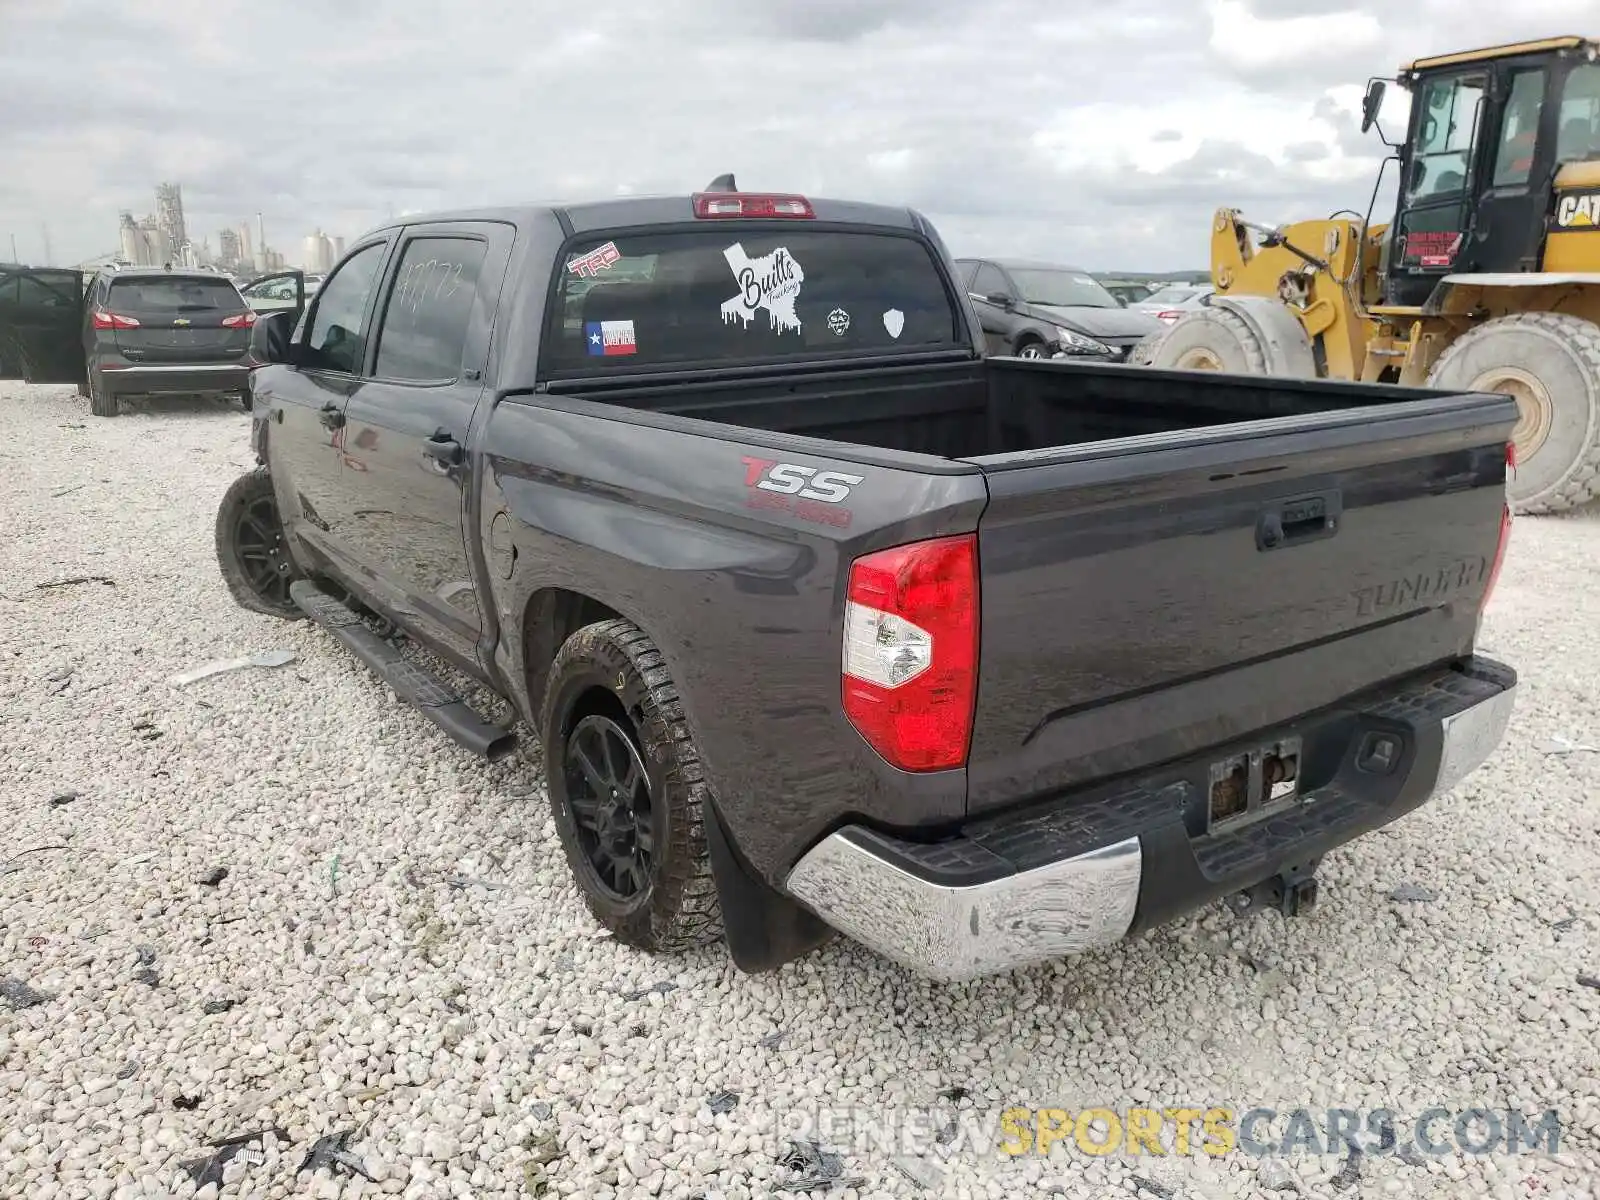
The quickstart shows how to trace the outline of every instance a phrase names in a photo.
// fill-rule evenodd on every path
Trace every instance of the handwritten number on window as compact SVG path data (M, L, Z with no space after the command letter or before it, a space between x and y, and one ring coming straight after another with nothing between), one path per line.
M400 285L396 293L394 303L398 315L408 315L412 324L427 305L453 298L462 287L463 263L434 258L409 264L402 269Z

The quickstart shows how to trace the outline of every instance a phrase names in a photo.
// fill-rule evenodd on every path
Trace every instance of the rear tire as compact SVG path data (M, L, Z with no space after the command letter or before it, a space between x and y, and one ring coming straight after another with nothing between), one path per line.
M100 417L115 417L119 415L120 405L118 397L106 389L103 380L92 369L88 376L88 391L92 415Z
M270 472L263 466L236 479L223 496L215 523L215 547L223 579L236 603L250 611L296 621L305 615L289 596L289 585L302 576L290 557L278 512Z
M581 628L559 649L551 668L540 721L548 792L555 824L573 876L591 913L623 943L653 953L676 953L718 940L723 933L720 906L709 862L704 823L709 794L698 752L674 683L653 640L630 621L613 618Z
M1221 308L1207 308L1182 315L1165 334L1151 335L1160 339L1152 349L1149 365L1168 369L1209 370L1237 374L1268 375L1266 351L1247 323L1235 313Z
M1429 374L1428 385L1436 388L1509 394L1518 402L1520 418L1511 436L1517 450L1517 467L1507 480L1507 494L1516 512L1530 514L1557 513L1585 504L1600 496L1600 325L1570 314L1526 313L1497 318L1469 331L1445 349Z

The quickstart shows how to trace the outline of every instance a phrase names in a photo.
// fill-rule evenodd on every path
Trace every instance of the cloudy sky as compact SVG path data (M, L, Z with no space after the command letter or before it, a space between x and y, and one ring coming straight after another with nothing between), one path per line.
M1364 80L1418 55L1559 33L1595 32L1596 0L1353 0L1340 12L1323 0L1118 0L1099 4L1001 0L465 0L91 0L0 0L0 256L44 261L46 227L54 262L71 263L115 249L118 210L151 211L157 181L180 181L192 236L264 213L269 242L292 256L313 226L351 237L394 214L455 205L694 190L729 169L743 186L912 204L931 215L956 253L1027 254L1101 268L1165 270L1205 265L1209 212L1226 201L1263 223L1365 206L1382 147L1355 125ZM1403 96L1384 111L1398 125Z

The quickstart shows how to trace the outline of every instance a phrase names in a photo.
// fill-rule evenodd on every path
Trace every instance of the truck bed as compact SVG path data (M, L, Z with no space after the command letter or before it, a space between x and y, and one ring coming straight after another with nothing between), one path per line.
M750 429L806 436L830 442L962 460L1051 451L1107 440L1163 434L1272 418L1300 417L1401 404L1437 394L1417 389L1133 368L1056 360L962 359L916 366L833 369L804 374L789 368L780 379L727 375L696 380L679 375L657 386L566 386L562 391L590 400Z
M867 446L904 456L884 463L912 471L936 458L982 470L987 497L977 522L982 610L978 697L965 783L969 814L1144 768L1297 719L1372 686L1469 654L1493 570L1504 511L1505 444L1515 410L1504 398L1338 383L1011 359L786 375L781 382L738 378L584 393L583 397L716 424L736 441L740 429L801 436L826 460L873 462Z

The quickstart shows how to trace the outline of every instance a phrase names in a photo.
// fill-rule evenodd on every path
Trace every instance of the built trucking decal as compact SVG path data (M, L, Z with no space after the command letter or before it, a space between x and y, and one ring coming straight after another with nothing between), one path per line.
M767 255L751 258L739 242L724 249L724 256L738 283L740 292L722 304L721 311L724 324L740 319L747 329L758 310L766 308L770 328L780 332L801 332L801 321L794 308L806 275L786 247L779 247Z

